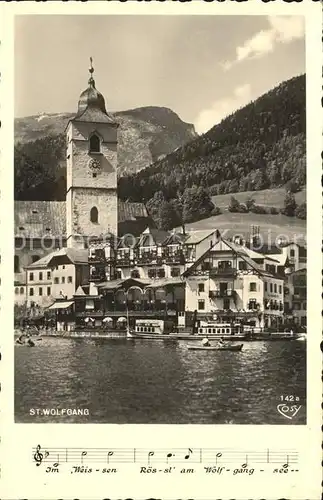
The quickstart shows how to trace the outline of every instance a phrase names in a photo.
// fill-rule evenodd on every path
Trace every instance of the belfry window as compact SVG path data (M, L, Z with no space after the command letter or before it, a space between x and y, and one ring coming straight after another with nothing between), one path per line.
M92 223L98 223L98 209L96 207L92 207L91 211L90 212L90 219Z
M90 137L90 153L100 153L100 140L98 136L94 134Z

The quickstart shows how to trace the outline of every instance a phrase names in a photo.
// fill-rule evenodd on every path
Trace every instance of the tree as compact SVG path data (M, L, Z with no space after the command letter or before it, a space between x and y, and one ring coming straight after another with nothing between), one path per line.
M282 213L288 216L295 216L295 211L297 207L294 194L289 191L286 194L284 201L284 207L282 211Z
M251 209L255 204L255 200L250 196L249 196L246 201L245 204L248 210L252 210Z
M155 221L159 229L166 230L166 231L171 229L177 225L177 220L176 213L173 206L170 202L166 201L162 201L158 209L158 213L156 218Z
M229 203L228 210L231 212L239 212L240 210L240 204L238 200L233 196L231 196L230 201L230 205Z
M307 210L306 203L299 204L295 211L296 218L297 217L301 219L306 220L307 214Z

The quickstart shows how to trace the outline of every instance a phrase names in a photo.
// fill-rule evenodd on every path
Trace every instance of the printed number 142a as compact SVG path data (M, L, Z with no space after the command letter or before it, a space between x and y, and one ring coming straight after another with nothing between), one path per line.
M296 402L300 401L300 398L298 396L290 395L281 395L280 397L281 401Z

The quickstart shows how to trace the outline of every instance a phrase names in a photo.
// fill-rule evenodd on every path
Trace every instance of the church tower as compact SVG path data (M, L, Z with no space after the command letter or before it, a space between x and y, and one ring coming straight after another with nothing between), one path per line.
M93 76L94 70L91 57L90 76L88 83L88 87L80 96L77 113L75 117L69 121L66 131L67 139L67 186L66 209L67 247L86 248L91 238L105 238L108 234L117 236L117 137L118 125L110 114L106 110L104 97L96 88Z

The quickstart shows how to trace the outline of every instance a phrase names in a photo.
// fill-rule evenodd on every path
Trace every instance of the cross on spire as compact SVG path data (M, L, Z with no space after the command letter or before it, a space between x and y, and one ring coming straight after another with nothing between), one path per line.
M94 71L93 64L92 65L93 61L92 57L91 56L90 59L90 66L89 70L90 76L88 83L94 87L95 87L95 82L93 76Z

